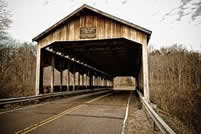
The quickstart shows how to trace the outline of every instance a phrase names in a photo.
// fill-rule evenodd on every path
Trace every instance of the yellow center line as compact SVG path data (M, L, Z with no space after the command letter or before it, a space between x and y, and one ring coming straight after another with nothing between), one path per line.
M89 101L86 101L85 104L82 104L71 108L70 109L66 109L66 110L56 115L50 117L42 121L37 124L34 124L28 127L23 129L16 132L15 134L26 134L42 126L55 120L65 115L65 114L69 114L74 111L79 109L84 106L88 106L86 104L87 102L88 104L103 98L104 97L108 96L114 93L109 93L104 95L103 95L95 98Z

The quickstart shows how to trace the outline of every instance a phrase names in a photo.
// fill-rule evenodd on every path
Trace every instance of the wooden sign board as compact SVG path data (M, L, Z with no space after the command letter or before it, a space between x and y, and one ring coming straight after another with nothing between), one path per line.
M91 38L96 38L96 28L94 27L82 27L84 28L80 28L80 39Z

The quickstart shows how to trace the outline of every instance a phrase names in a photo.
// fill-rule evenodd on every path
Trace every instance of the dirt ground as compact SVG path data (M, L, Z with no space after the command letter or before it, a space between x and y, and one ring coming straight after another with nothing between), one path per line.
M154 125L152 120L145 111L145 110L142 106L142 105L138 99L135 95L133 95L130 101L128 116L127 122L125 130L125 134L158 134L161 132L157 131L157 128L154 129Z

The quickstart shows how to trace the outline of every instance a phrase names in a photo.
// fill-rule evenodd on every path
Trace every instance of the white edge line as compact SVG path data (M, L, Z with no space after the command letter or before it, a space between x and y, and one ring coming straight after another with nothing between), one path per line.
M131 92L128 99L126 111L123 123L121 134L124 134L124 130L126 125L126 122L128 117L128 113L130 100L132 93L133 92Z

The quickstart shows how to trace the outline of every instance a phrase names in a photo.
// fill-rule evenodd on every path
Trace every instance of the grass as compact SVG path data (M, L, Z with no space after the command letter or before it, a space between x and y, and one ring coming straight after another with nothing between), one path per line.
M185 88L179 88L178 84L172 83L163 83L157 82L159 83L151 83L150 86L150 90L151 100L152 102L157 104L158 108L165 112L161 114L164 118L177 133L189 133L187 134L194 133L201 133L201 94L201 89L195 87L189 86L186 85ZM168 113L169 114L164 114L164 113Z

